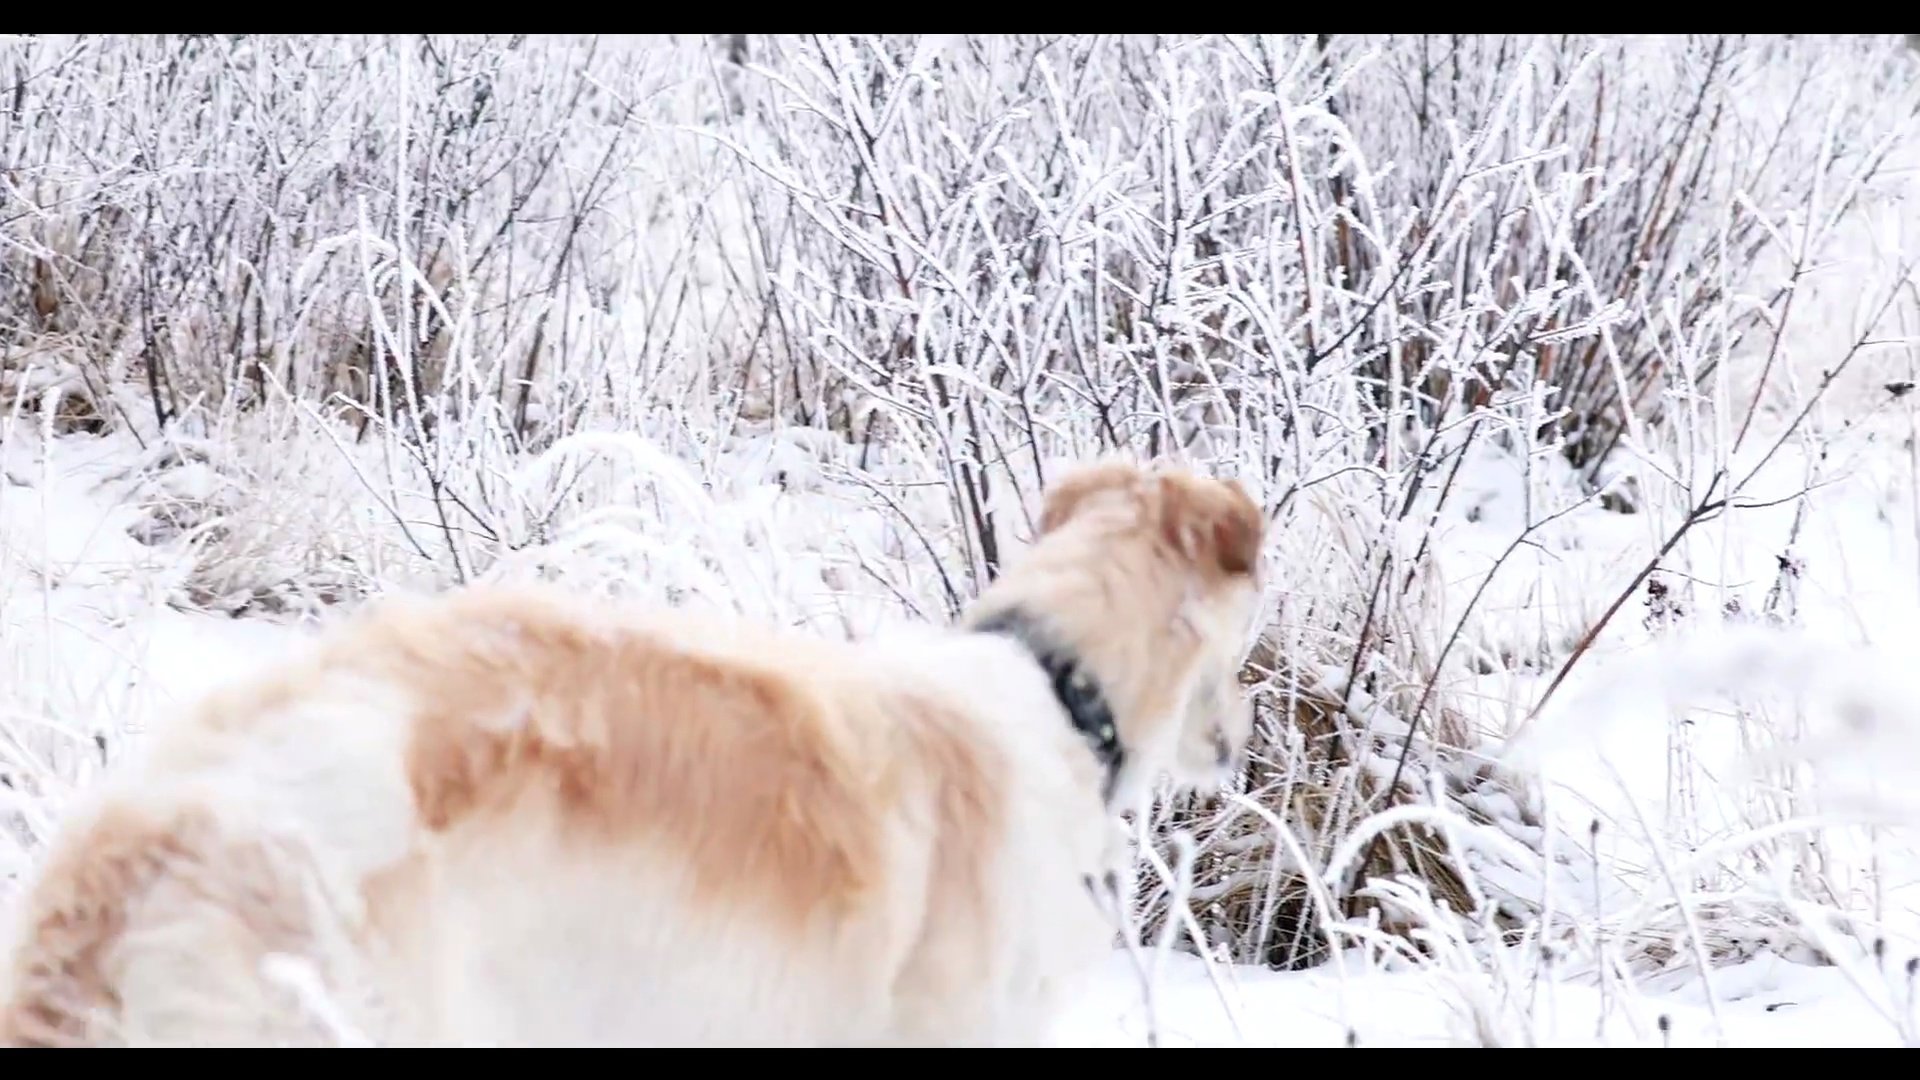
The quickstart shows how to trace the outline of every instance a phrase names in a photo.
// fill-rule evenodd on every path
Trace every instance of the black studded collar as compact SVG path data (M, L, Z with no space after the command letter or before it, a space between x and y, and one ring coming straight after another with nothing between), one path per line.
M1003 634L1022 644L1048 676L1055 695L1073 726L1086 740L1104 771L1102 799L1110 805L1125 756L1111 707L1098 682L1071 651L1058 645L1034 619L1012 608L989 617L973 627L978 632Z

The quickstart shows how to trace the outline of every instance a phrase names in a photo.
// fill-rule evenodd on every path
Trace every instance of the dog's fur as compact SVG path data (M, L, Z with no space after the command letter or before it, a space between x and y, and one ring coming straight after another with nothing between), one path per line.
M306 659L214 697L154 739L146 761L102 787L57 843L26 901L0 1008L0 1041L8 1045L326 1045L350 1031L384 1045L943 1045L1039 1043L1071 983L1113 945L1113 926L1089 890L1124 852L1094 754L1022 643L969 627L1009 612L1041 625L1098 681L1126 752L1113 802L1138 802L1160 775L1205 788L1244 750L1251 718L1234 678L1256 596L1263 518L1237 485L1110 460L1063 477L1047 496L1038 540L953 628L854 644L671 613L618 616L553 591L472 588L430 601L382 601L325 637ZM289 958L304 965L320 995L276 974Z

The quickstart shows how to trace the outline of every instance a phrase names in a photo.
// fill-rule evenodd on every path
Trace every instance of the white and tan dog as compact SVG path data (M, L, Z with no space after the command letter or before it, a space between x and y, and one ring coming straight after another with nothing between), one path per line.
M326 1045L353 1031L372 1043L425 1045L944 1045L1040 1043L1062 998L1115 941L1087 883L1114 868L1115 807L1143 796L1163 773L1197 788L1214 783L1247 743L1251 717L1234 679L1256 598L1262 515L1237 485L1115 461L1080 469L1049 492L1038 540L953 628L856 644L666 613L621 616L554 592L474 588L429 601L381 602L324 638L306 659L211 699L154 738L146 761L104 784L57 842L25 902L0 1005L0 1042L9 1045Z

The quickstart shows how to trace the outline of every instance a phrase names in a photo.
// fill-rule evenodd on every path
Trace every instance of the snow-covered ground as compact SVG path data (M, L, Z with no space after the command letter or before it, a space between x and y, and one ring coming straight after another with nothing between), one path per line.
M1539 984L1500 989L1484 976L1418 972L1380 973L1353 962L1346 974L1323 970L1293 973L1246 968L1219 971L1219 983L1191 956L1171 955L1154 983L1154 1008L1147 1009L1133 966L1117 955L1096 988L1063 1023L1057 1039L1062 1046L1114 1047L1181 1046L1336 1047L1498 1046L1587 1047L1723 1046L1727 1047L1900 1046L1905 1043L1891 1022L1868 1005L1838 969L1809 967L1766 955L1716 972L1717 1017L1697 988L1661 992L1601 990L1589 980L1541 980Z
M1057 1035L1061 1044L1097 1046L1192 1045L1899 1045L1912 1014L1903 960L1920 940L1920 896L1903 905L1898 831L1880 833L1869 865L1832 854L1832 881L1843 894L1877 889L1889 946L1881 959L1842 947L1839 965L1811 963L1790 948L1766 948L1715 966L1707 978L1687 963L1650 975L1625 963L1600 976L1590 961L1553 970L1536 961L1444 946L1418 963L1352 949L1337 964L1291 973L1211 963L1175 950L1118 953ZM190 464L151 472L135 467L153 458L130 438L72 435L48 440L19 428L4 445L5 487L0 489L0 632L7 759L27 766L1 793L16 819L0 863L10 893L30 869L30 839L50 835L63 799L123 754L138 752L140 733L197 694L298 647L303 622L200 611L182 596L192 557L184 541L142 542L158 502L207 483ZM1648 865L1749 823L1727 780L1742 762L1734 720L1697 734L1687 763L1676 764L1674 711L1657 682L1672 669L1678 641L1693 641L1695 682L1714 674L1717 617L1676 638L1634 613L1602 646L1525 762L1556 780L1555 822L1572 845L1595 815L1607 821L1605 896L1561 899L1596 928L1592 913L1662 889ZM1898 440L1857 438L1857 455L1829 454L1835 486L1820 493L1796 548L1806 567L1799 583L1810 642L1850 642L1837 664L1875 642L1896 647L1911 641L1920 581L1916 579L1911 474ZM1643 516L1595 509L1545 544L1551 557L1523 579L1582 604L1645 549ZM1729 593L1759 604L1792 520L1792 509L1755 511L1736 527L1704 534L1699 563L1725 561ZM1499 508L1516 488L1498 458L1476 469L1486 494L1438 527L1442 567L1470 567L1488 547L1505 545L1515 524ZM1505 676L1487 676L1480 694L1500 703L1538 692ZM1721 915L1713 930L1724 936L1739 920ZM1666 690L1695 688L1684 676ZM1674 792L1693 785L1683 806Z

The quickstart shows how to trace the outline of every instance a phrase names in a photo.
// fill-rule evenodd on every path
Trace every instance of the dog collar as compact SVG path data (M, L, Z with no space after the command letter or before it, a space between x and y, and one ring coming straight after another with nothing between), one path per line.
M1096 680L1070 651L1059 647L1032 619L1014 609L986 618L974 628L979 632L1006 635L1024 646L1048 677L1055 696L1073 726L1086 740L1103 770L1102 802L1111 803L1125 756L1111 706Z

